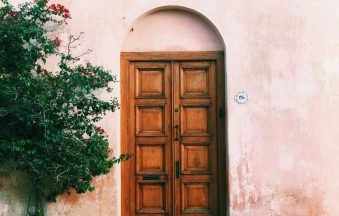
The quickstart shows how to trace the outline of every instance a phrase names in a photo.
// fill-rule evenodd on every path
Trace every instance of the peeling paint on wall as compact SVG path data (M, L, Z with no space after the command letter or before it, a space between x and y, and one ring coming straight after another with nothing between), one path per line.
M234 197L235 203L232 204L232 215L254 215L287 216L323 216L328 215L325 209L323 199L323 193L317 187L311 186L297 188L288 190L282 190L277 188L280 187L276 185L274 189L273 186L265 188L261 186L260 190L256 190L249 192L242 202L237 203L237 196Z

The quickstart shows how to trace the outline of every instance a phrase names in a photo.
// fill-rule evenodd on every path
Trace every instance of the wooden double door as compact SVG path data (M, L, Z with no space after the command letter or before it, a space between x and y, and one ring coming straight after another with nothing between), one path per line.
M213 60L192 59L158 60L130 60L125 68L128 73L127 125L127 150L135 156L129 161L128 174L122 177L123 185L128 185L128 190L122 190L128 193L126 204L128 208L123 215L140 215L168 216L191 215L200 216L213 215L217 216L221 215L220 190L226 182L220 182L218 167L218 151L222 149L217 146L221 143L218 136L218 117L223 118L221 108L218 109L217 85L218 69L218 62Z

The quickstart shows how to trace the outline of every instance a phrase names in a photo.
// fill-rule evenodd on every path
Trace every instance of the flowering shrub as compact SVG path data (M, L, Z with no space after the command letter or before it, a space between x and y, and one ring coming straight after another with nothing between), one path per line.
M89 63L79 64L80 57L73 55L70 47L80 38L73 36L69 36L68 41L63 41L55 35L56 31L47 30L46 26L53 24L58 26L67 25L66 21L71 18L69 10L60 4L49 4L48 0L39 0L22 4L17 8L10 5L7 0L1 0L0 9L0 168L15 169L25 172L35 187L40 191L47 200L55 200L56 196L63 193L73 186L79 194L94 189L91 183L93 177L103 174L108 173L113 164L118 163L130 156L122 154L119 158L112 157L105 131L95 125L107 111L115 111L119 106L116 99L112 98L108 101L100 100L94 92L99 89L111 92L112 88L108 84L118 80L103 68ZM54 55L59 56L58 71L49 71L45 65L47 58ZM64 47L64 52L60 51Z

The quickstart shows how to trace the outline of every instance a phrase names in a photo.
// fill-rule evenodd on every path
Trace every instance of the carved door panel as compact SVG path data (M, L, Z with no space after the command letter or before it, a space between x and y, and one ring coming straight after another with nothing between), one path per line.
M129 117L129 151L135 155L131 160L130 197L130 211L132 215L171 216L192 215L196 216L205 215L218 215L217 184L217 150L216 115L216 61L136 61L129 63Z

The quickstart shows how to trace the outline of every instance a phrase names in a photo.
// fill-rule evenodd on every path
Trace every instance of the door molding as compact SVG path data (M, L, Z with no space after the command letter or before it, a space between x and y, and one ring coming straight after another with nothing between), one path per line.
M129 106L128 108L129 96L129 77L128 70L129 62L134 61L161 61L190 60L194 61L199 60L212 60L216 61L217 71L216 77L217 83L217 89L216 93L218 114L217 118L217 130L218 162L217 166L219 191L218 189L219 216L226 216L228 213L229 200L228 195L228 187L227 174L228 170L227 155L227 144L226 140L227 134L227 117L226 96L226 85L225 78L226 76L224 62L224 51L204 51L200 52L192 51L188 52L121 52L121 56L120 64L121 68L120 72L121 106L121 118L120 122L121 128L121 153L129 153L129 139L128 135L129 127ZM130 160L122 163L121 166L121 216L134 216L130 211L130 183L129 181L131 173L130 166Z

